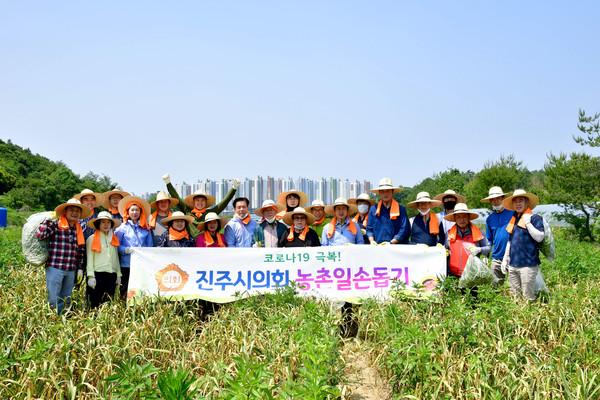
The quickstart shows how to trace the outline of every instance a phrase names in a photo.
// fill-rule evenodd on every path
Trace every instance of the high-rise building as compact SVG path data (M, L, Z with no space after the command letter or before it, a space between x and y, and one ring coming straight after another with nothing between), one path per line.
M316 199L320 199L326 204L332 204L337 197L355 198L362 193L370 193L371 183L367 180L360 181L356 180L351 182L346 178L342 179L334 178L323 178L316 180L303 177L294 178L290 177L284 178L275 178L271 176L264 177L258 176L254 178L244 178L236 193L236 197L247 197L250 201L250 208L252 212L261 206L263 201L267 199L276 200L279 193L291 190L300 190L308 195L309 204ZM199 190L215 197L217 203L222 201L232 186L233 182L225 179L215 180L208 179L190 184L185 183L173 185L180 197L184 198ZM233 207L231 203L226 207L225 212L233 212ZM151 192L150 196L155 195Z

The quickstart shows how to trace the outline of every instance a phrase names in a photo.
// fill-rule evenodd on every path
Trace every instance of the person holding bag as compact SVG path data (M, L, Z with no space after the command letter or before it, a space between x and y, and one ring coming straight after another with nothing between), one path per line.
M521 295L531 301L535 301L535 283L541 262L539 255L539 245L544 239L545 234L542 217L532 212L539 202L539 198L535 194L527 193L523 189L518 189L512 195L503 200L502 206L508 210L514 211L513 215L506 228L509 234L509 240L501 266L503 270L508 272L508 278L511 294L516 297Z

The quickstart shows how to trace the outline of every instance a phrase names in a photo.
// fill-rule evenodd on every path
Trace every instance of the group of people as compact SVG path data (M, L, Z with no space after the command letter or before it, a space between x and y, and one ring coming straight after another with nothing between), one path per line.
M403 189L394 186L389 178L381 179L379 186L371 191L379 196L379 201L373 201L366 192L353 199L337 198L333 204L327 205L316 199L307 207L308 196L300 191L293 190L281 193L275 200L266 200L254 213L262 219L257 223L249 214L250 201L244 197L234 197L240 181L236 179L232 188L219 204L214 197L199 190L182 200L172 185L168 174L162 177L168 189L158 193L155 201L151 203L121 190L98 193L86 189L55 209L56 219L49 217L38 227L38 239L49 239L49 255L46 267L46 279L49 303L60 314L68 307L75 282L87 281L87 294L91 307L97 307L114 295L117 287L125 297L129 279L130 255L135 247L296 247L358 245L414 244L446 247L448 259L447 275L460 277L470 255L479 256L492 253L491 267L502 283L507 275L512 293L534 300L534 284L540 262L537 246L544 238L542 217L530 211L539 203L536 195L520 190L506 194L498 187L491 188L488 197L480 201L491 203L494 211L487 219L485 236L471 221L479 216L467 209L465 197L450 190L431 198L427 192L421 192L407 206L418 211L417 215L409 219L405 208L392 197ZM234 215L231 219L219 216L233 198ZM443 207L444 211L437 213L430 211L436 207Z

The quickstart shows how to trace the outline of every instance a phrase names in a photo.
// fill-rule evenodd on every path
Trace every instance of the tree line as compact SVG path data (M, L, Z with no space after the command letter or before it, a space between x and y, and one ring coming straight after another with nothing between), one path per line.
M422 180L419 184L395 194L396 200L404 204L414 200L418 192L427 191L433 196L450 188L466 196L470 208L492 208L489 204L481 203L480 199L487 197L489 188L497 185L507 192L520 188L539 196L541 204L558 204L565 207L565 212L556 214L557 218L570 224L581 240L597 241L600 235L600 157L583 152L562 153L549 155L543 170L530 171L513 155L503 155L497 160L488 160L479 172L458 170L452 167ZM83 178L72 172L62 161L54 162L12 143L0 140L0 205L17 210L26 209L33 211L53 209L56 205L65 202L74 194L85 188L98 192L105 192L118 187L108 176L89 172ZM579 135L572 135L576 142L592 149L600 147L600 113L590 116L580 109L578 125Z
M0 140L0 188L0 205L8 209L32 211L53 210L57 205L65 202L75 194L80 192L85 187L97 192L105 192L113 189L118 185L107 176L89 172L84 176L77 175L62 161L55 162L37 154L32 154L29 149L24 149L14 144L9 140L5 142Z

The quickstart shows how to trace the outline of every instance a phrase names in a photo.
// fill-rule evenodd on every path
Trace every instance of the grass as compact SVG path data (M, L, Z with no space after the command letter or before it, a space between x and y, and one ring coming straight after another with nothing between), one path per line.
M293 287L272 295L258 296L221 307L211 318L201 319L197 302L155 302L127 308L122 302L111 302L92 312L83 306L83 290L74 293L72 312L60 318L46 305L44 270L26 265L20 253L19 228L9 228L0 233L0 398L88 399L105 398L138 399L323 399L346 398L349 390L342 373L344 340L339 335L339 318L327 303L295 296ZM600 397L599 248L572 240L563 232L557 231L557 264L542 266L551 295L533 304L512 301L506 286L500 290L481 290L477 301L457 290L449 281L439 303L395 298L387 303L368 302L359 308L359 350L367 355L393 390L395 398L442 399L497 399L512 398L535 399L591 399Z

